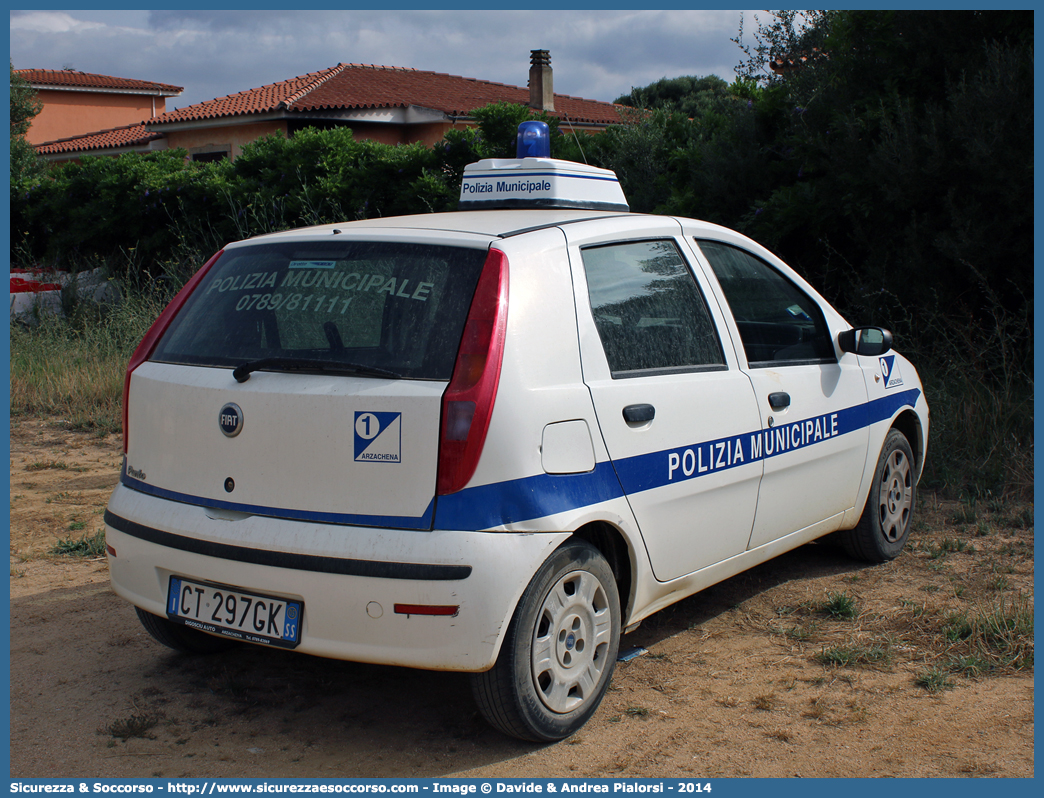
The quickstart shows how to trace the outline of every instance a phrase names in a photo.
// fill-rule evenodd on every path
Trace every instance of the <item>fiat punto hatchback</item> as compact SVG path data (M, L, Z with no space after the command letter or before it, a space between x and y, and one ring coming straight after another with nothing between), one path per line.
M543 157L481 161L466 168L459 212L361 221L272 234L228 245L200 269L150 329L127 368L124 401L124 468L104 517L112 583L156 640L181 651L204 654L240 641L347 660L471 673L476 703L494 727L525 740L556 741L576 731L597 709L614 669L621 635L659 609L804 543L834 533L850 554L875 563L895 558L907 539L927 441L928 409L916 371L881 328L853 328L806 281L760 245L729 229L688 219L630 213L613 172ZM540 129L520 134L520 147L547 139Z

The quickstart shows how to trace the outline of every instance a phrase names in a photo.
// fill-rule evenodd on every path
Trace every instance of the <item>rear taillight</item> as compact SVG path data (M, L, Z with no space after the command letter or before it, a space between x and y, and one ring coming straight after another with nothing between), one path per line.
M508 262L505 253L495 249L490 249L477 285L464 330L451 381L443 397L437 483L437 494L442 495L458 492L469 482L474 473L483 448L498 388L506 334L508 302Z
M221 250L209 259L189 280L168 305L149 329L133 353L126 369L123 393L122 419L123 433L123 451L126 456L128 449L128 405L131 374L138 366L150 357L158 341L191 293L224 251Z

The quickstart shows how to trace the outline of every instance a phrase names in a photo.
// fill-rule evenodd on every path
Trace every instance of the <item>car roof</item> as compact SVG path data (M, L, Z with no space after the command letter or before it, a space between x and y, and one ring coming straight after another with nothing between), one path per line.
M334 230L357 232L364 229L388 230L393 229L468 233L503 238L541 228L618 216L633 217L641 214L584 210L560 209L535 209L501 210L479 210L378 218L295 229L264 235L265 239L294 236L327 236Z
M469 238L474 242L502 239L548 228L616 218L625 219L645 218L652 222L670 220L678 224L685 235L712 238L747 247L772 262L782 264L776 256L756 242L738 232L710 222L679 217L640 213L581 209L489 209L374 218L299 228L265 234L228 245L235 247L270 241L308 241L314 239L326 239L333 233L351 233L355 239L369 231L395 235L403 233L429 234L448 243L455 235ZM630 234L635 233L634 227L629 225Z

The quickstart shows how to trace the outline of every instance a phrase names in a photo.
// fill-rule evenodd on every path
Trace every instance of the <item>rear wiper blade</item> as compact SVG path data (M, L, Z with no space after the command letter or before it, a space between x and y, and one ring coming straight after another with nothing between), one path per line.
M246 362L239 365L233 370L233 376L237 382L242 383L248 380L252 371L263 370L283 371L302 370L315 370L319 371L382 377L392 379L401 379L402 375L382 368L353 363L341 362L315 358L299 358L269 357Z

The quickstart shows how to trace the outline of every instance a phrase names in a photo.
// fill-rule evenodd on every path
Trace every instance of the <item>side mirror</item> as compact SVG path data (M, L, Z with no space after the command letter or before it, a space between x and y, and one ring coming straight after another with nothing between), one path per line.
M892 335L890 331L877 327L861 327L845 331L838 334L837 341L841 351L866 356L876 356L881 355L889 351L892 345Z

